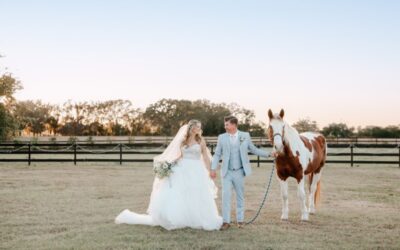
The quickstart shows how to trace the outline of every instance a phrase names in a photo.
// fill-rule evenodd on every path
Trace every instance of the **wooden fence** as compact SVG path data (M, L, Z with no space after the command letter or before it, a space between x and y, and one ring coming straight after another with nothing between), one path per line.
M33 162L72 162L76 165L79 162L119 162L120 165L124 162L151 162L154 155L161 154L166 145L168 145L170 138L156 141L151 141L147 140L131 142L133 141L103 142L90 143L78 142L36 143L0 143L0 162L26 162L29 166ZM356 164L391 164L400 166L400 145L397 141L383 141L373 140L373 143L366 141L356 143L347 141L329 141L328 145L328 156L327 163L348 164L353 167ZM269 141L253 139L253 142L259 147L268 148L272 147ZM260 157L252 157L251 162L260 166L260 163L270 163L273 159L260 159ZM217 141L208 139L208 146L213 154L216 142ZM343 152L330 152L330 149L339 149ZM355 152L355 148L358 151L362 150L375 151L373 152ZM96 158L92 158L82 157L95 154ZM140 155L148 155L148 157L144 157ZM361 159L363 158L374 158L372 159ZM97 156L104 155L101 157Z

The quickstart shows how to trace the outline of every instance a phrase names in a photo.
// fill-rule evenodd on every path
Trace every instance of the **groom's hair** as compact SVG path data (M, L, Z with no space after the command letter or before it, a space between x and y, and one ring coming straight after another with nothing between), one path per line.
M224 117L224 121L227 122L229 121L232 125L233 124L238 125L238 119L234 116L231 115Z

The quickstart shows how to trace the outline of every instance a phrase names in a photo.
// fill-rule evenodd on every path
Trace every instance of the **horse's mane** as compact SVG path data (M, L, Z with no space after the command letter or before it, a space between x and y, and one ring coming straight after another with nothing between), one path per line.
M297 130L284 121L285 126L284 139L285 143L289 146L294 156L296 155L296 151L298 151L300 153L304 147L304 143L303 143Z

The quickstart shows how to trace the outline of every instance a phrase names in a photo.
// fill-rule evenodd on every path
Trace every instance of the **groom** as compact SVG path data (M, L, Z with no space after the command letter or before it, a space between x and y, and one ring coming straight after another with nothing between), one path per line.
M230 227L231 205L231 200L232 186L236 193L236 214L238 226L243 228L244 224L244 177L251 175L251 167L248 155L248 151L256 155L267 158L272 155L265 151L258 149L252 142L248 132L243 132L238 130L238 119L233 116L228 116L224 118L226 133L222 134L218 136L218 141L212 161L210 174L211 178L215 178L218 165L221 158L223 159L221 170L222 186L222 204L223 224L220 230L225 230Z

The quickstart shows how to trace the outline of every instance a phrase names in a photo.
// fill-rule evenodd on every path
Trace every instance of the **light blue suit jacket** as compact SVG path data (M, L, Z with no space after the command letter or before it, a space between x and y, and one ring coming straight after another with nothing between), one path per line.
M238 131L238 138L240 145L240 155L243 166L244 171L246 176L250 175L252 171L248 154L249 150L251 153L265 158L270 157L270 153L263 150L259 149L252 143L251 138L249 133L247 132ZM217 170L219 162L222 156L222 168L221 166L222 178L227 174L229 164L231 143L230 142L230 136L227 132L218 136L218 140L211 166L211 170Z

